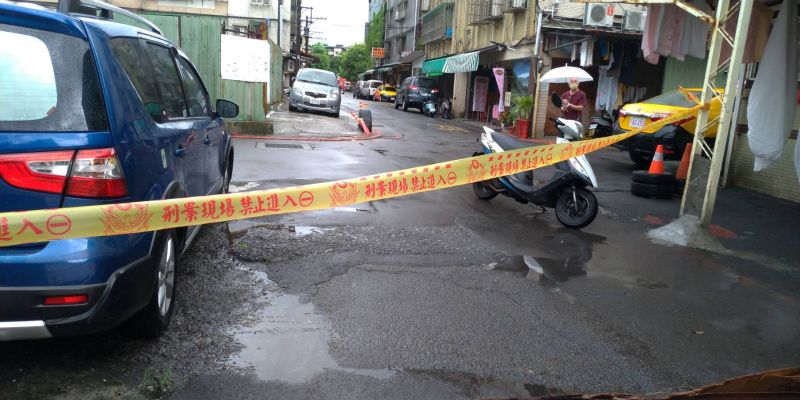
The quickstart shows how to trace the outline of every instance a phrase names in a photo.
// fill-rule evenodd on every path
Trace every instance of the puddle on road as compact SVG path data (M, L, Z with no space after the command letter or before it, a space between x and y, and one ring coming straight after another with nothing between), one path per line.
M231 183L229 185L229 193L236 193L249 190L255 188L259 186L259 183L253 182L247 182L247 183L241 186Z
M312 226L294 226L295 236L305 236L313 234L321 234L334 229L332 228L323 228Z
M328 370L334 370L381 379L390 379L397 371L390 369L366 369L341 367L331 356L328 343L331 338L331 327L324 315L316 312L313 303L301 301L300 296L276 292L267 300L268 304L261 310L257 323L250 326L241 328L235 332L235 338L245 347L231 361L235 366L252 368L259 379L266 380L276 380L292 383L303 383L313 376ZM270 286L275 285L264 272L242 267L246 271L254 274L258 279Z
M595 235L560 232L537 239L545 255L535 257L528 255L506 257L498 262L490 264L487 269L504 270L519 273L527 278L538 282L546 286L567 281L572 278L587 275L587 264L592 258L592 251L594 243L602 242L604 238Z

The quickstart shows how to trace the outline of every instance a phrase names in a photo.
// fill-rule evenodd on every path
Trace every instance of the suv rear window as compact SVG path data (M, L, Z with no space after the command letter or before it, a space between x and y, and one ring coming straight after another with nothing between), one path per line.
M36 132L79 131L93 131L108 130L108 121L93 56L86 42L78 38L62 34L4 24L0 24L0 76L0 131Z
M431 89L436 87L436 81L432 79L428 78L417 78L417 85L423 88Z

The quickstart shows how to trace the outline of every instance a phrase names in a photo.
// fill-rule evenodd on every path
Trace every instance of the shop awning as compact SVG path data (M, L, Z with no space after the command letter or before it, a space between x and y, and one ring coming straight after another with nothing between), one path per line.
M466 53L448 57L445 61L442 71L444 73L449 73L470 72L478 70L479 60L479 50L474 52Z
M410 65L409 63L400 61L402 62L397 62L383 65L374 69L375 74L376 73L381 73L390 71L394 68L396 67L400 67L404 65Z
M441 57L443 58L432 59L424 61L422 65L422 72L431 77L438 76L442 75L444 66L446 61L448 57Z

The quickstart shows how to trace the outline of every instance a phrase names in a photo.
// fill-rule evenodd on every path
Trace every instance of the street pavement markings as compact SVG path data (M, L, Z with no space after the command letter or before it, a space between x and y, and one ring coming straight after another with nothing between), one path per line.
M128 234L304 211L320 210L454 187L544 167L606 147L640 133L645 129L656 129L680 120L698 111L703 105L697 106L624 134L576 142L546 145L466 158L397 171L325 183L257 191L141 202L29 211L0 213L0 247L62 239Z

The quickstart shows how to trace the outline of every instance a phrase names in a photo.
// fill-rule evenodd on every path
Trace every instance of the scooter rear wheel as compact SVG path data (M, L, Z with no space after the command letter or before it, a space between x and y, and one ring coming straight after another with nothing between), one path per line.
M565 226L572 229L578 229L589 225L595 218L599 208L597 200L593 193L586 189L581 187L566 189L561 192L556 202L555 211L557 219Z
M496 197L498 193L485 185L483 182L474 182L473 185L473 190L477 197L482 200L488 201Z

